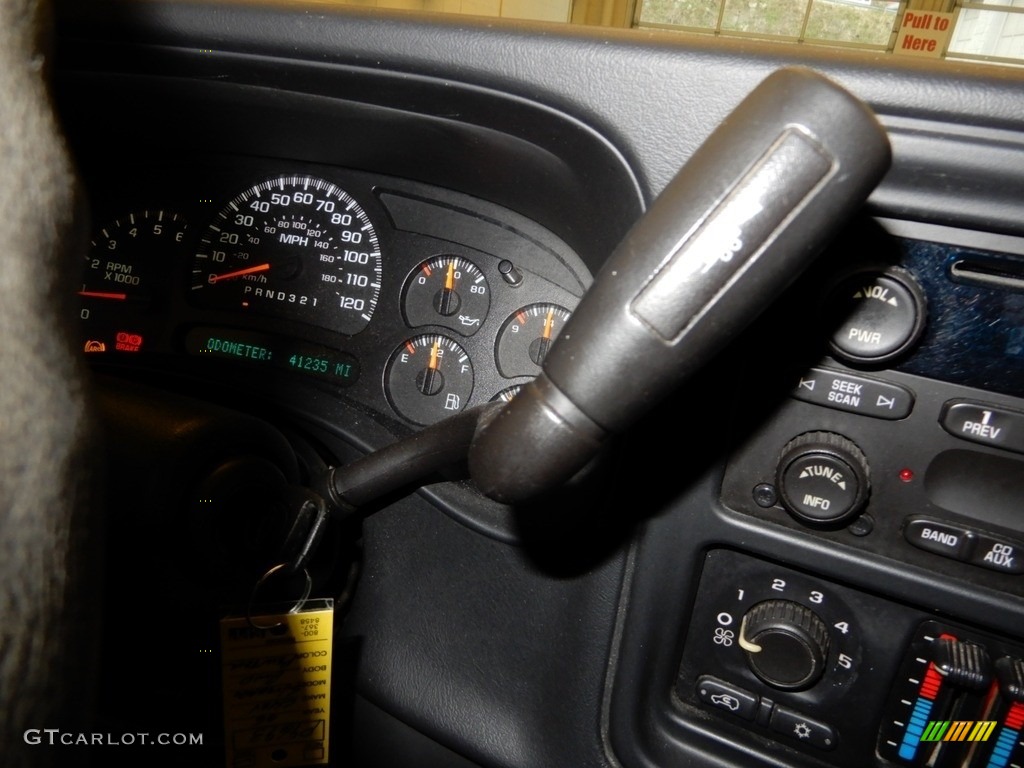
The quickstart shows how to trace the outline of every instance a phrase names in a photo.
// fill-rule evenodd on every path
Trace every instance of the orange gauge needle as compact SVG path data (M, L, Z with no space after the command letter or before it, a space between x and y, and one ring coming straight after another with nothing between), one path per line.
M83 290L78 292L80 296L94 298L117 300L127 300L127 294L123 293L88 291Z
M548 310L543 326L543 332L535 350L531 349L530 356L537 365L543 365L544 360L552 342L551 338L554 322L553 323L554 308Z
M459 300L454 290L455 282L455 261L453 260L448 262L445 279L444 288L436 295L434 307L437 312L444 316L451 316L458 308L459 304Z
M431 348L430 357L427 369L423 373L422 378L418 378L418 386L421 392L425 395L432 395L437 394L443 386L443 379L438 369L439 361L439 341L435 340Z
M250 274L267 271L271 268L269 263L265 263L259 265L218 275L210 275L208 278L208 283L213 284L222 280L230 279Z

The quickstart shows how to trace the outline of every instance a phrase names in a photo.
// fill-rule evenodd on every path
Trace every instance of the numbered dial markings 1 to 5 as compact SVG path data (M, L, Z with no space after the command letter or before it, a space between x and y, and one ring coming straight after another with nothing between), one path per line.
M846 608L826 590L794 579L762 577L734 587L730 598L720 599L712 612L713 621L706 630L713 645L728 653L744 653L747 666L759 677L774 687L786 690L800 690L814 685L823 677L833 685L841 684L856 672L859 644L851 617Z
M381 292L382 260L377 234L367 214L349 194L332 183L312 177L298 176L272 179L248 189L232 200L217 216L202 237L193 264L192 296L202 307L247 310L266 315L296 320L350 335L360 332L369 323Z
M461 257L444 255L432 258L420 264L408 277L403 293L403 310L408 324L413 327L428 325L444 326L465 336L471 336L477 332L486 318L490 305L489 288L484 275L476 265Z
M454 340L442 335L424 335L404 342L391 356L385 376L385 384L388 397L395 410L406 419L420 425L432 424L464 408L472 393L474 378L472 363L464 349Z
M146 210L130 213L105 225L95 234L86 257L79 290L83 348L85 352L143 352L151 321L156 313L151 310L160 288L173 265L176 253L184 246L187 224L179 215L161 210Z

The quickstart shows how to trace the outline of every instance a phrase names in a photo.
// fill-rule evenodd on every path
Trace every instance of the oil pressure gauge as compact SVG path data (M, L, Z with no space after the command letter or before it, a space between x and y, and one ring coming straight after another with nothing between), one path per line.
M479 330L489 310L490 301L488 284L480 268L470 261L459 256L441 255L421 263L408 278L403 293L403 311L409 326L438 325L449 328L464 336L471 336Z
M474 382L473 368L469 356L457 342L443 335L432 334L419 336L404 342L392 355L385 373L386 393L393 407L401 416L419 425L429 425L463 409L472 393Z

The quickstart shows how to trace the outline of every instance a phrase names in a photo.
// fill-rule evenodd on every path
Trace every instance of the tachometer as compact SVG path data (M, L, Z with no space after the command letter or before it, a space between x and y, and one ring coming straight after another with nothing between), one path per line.
M158 328L165 311L166 293L161 290L166 284L176 260L184 256L187 222L178 214L160 209L133 211L108 223L95 234L86 257L79 290L82 342L85 353L124 352L134 353L149 350L151 343L150 338Z
M367 326L377 304L382 277L381 254L377 233L367 214L352 196L331 182L306 175L270 179L240 193L218 214L201 239L193 264L192 294L197 305L209 308L237 309L304 322L351 336Z

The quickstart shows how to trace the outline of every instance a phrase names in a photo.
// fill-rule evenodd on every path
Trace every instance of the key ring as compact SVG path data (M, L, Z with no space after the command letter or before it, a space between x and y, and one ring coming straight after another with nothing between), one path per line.
M249 625L255 629L262 630L269 630L283 625L280 622L269 625L260 625L253 620L252 611L260 588L272 577L288 567L288 563L281 563L272 567L260 577L251 592L246 611L246 619ZM307 568L301 568L305 581L303 592L299 598L286 613L292 614L297 613L305 604L308 599L312 589L312 578Z

